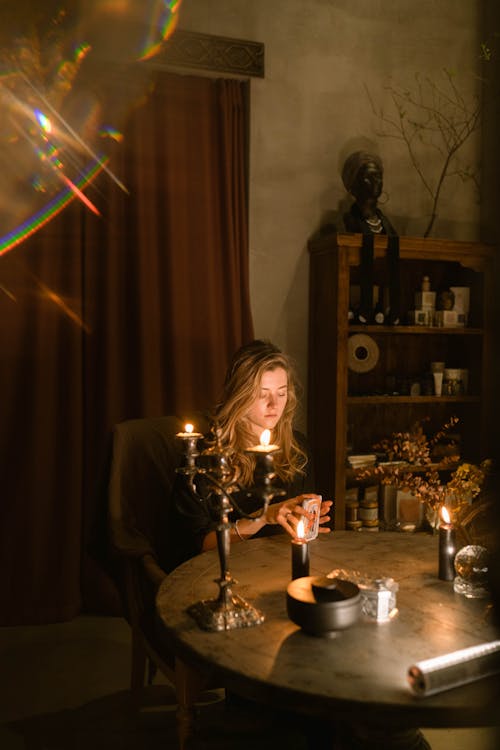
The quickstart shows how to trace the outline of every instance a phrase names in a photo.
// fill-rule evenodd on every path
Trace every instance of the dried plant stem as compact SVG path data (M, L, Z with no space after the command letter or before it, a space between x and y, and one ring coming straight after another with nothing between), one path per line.
M463 180L472 179L478 187L477 175L469 168L460 167L456 159L457 153L474 132L478 129L480 123L481 107L479 100L468 103L458 88L453 72L443 69L444 85L440 86L428 77L422 79L418 72L415 76L415 91L390 86L386 87L390 94L395 112L392 117L384 109L376 106L368 90L366 90L373 111L384 127L377 134L382 137L395 138L405 144L412 164L431 200L431 211L429 220L423 236L427 237L431 232L438 214L438 206L446 177L458 176ZM426 154L425 162L421 154L422 148L434 150L438 155L438 160L430 159ZM432 180L427 171L429 163L434 166L439 163L439 170L436 179Z

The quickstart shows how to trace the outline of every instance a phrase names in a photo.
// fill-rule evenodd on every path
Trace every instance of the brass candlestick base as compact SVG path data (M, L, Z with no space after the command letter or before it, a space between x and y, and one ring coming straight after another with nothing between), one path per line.
M263 623L265 618L263 613L240 596L232 594L231 585L237 583L232 579L222 581L216 578L215 582L220 586L220 594L218 598L213 600L202 600L190 606L188 612L202 629L210 631L220 631L255 626Z

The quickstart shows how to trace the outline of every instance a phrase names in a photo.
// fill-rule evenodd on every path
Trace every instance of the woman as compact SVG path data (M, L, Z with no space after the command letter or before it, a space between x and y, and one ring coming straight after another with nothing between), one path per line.
M297 404L297 382L290 358L268 341L255 340L237 351L227 372L221 400L214 411L213 420L217 427L220 444L226 452L232 479L240 489L230 495L234 509L232 515L231 542L236 543L256 536L261 537L284 530L294 538L300 517L309 516L301 505L305 498L320 497L311 492L311 471L304 438L292 428ZM218 499L211 494L205 477L201 474L196 481L197 494L190 492L184 477L179 475L174 490L174 505L184 540L191 539L192 544L184 546L183 559L216 546L216 529L218 521ZM260 442L260 437L265 428L272 432L272 441L281 447L273 454L276 477L273 484L282 490L285 499L270 503L265 514L261 514L262 501L249 492L254 484L255 458L247 449ZM327 533L331 529L322 526L330 520L328 513L332 501L322 501L320 513L320 532Z

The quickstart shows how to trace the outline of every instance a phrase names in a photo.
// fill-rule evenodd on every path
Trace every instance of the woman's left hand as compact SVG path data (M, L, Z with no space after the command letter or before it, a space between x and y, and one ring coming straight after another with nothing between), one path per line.
M308 493L269 506L266 516L267 523L276 523L281 525L289 535L296 539L297 535L297 526L301 517L312 518L312 514L305 510L302 506L302 502L307 499L314 498L320 499L321 496ZM320 511L319 528L319 533L330 533L331 529L323 525L327 523L332 519L328 513L332 505L332 500L321 501Z

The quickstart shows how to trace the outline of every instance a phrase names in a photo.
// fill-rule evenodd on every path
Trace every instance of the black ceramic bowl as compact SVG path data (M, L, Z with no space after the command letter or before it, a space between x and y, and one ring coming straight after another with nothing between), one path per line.
M287 612L290 619L308 633L319 636L329 636L340 630L348 628L358 620L361 612L361 598L358 586L349 581L337 578L307 576L291 581L287 589Z

